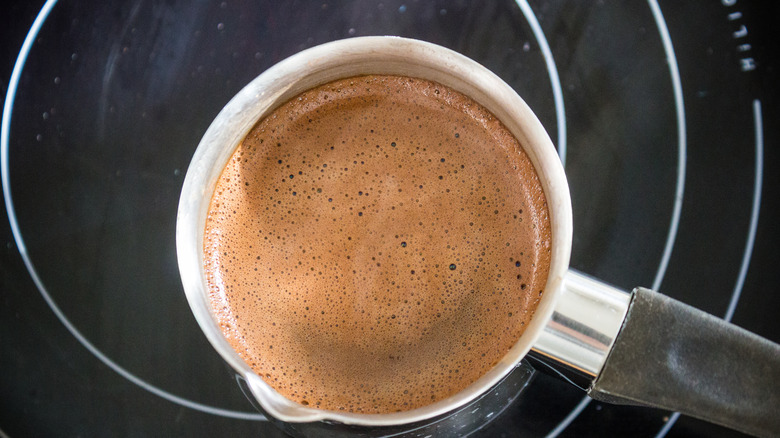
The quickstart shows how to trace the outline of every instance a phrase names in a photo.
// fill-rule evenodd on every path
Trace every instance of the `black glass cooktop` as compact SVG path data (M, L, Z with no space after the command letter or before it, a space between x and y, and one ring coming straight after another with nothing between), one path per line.
M780 342L778 244L779 157L777 31L778 5L744 0L597 2L519 0L478 2L444 1L245 2L241 1L166 2L134 1L61 2L11 2L2 15L2 171L6 218L0 221L3 245L0 266L0 436L278 436L282 434L255 411L238 388L233 371L214 352L196 325L183 294L176 263L174 233L179 191L192 153L213 117L240 88L271 65L303 49L331 40L367 35L398 35L430 41L457 50L490 68L516 89L536 112L556 144L571 185L575 225L572 267L627 289L640 285L654 288L773 340ZM539 372L512 404L472 437L551 436L740 436L734 432L665 411L607 405L587 399L577 388Z

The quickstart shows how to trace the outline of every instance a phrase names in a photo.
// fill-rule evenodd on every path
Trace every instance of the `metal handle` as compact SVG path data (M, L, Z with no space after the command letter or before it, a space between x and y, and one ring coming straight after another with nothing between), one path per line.
M561 294L551 319L532 348L530 357L537 360L535 364L548 368L582 389L588 390L601 370L623 323L631 297L628 293L588 277L570 269L564 279Z
M629 294L570 270L564 279L562 293L552 316L529 356L535 366L552 371L588 392L592 398L609 403L637 405L671 410L758 436L780 436L780 346L745 330L656 292L640 288Z

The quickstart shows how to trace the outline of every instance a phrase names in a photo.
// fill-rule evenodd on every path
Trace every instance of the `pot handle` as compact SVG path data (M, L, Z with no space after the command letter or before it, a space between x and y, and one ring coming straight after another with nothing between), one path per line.
M588 392L592 398L609 403L655 407L674 411L751 434L761 436L780 436L780 346L723 320L663 295L643 288L638 288L633 291L626 317L602 368Z

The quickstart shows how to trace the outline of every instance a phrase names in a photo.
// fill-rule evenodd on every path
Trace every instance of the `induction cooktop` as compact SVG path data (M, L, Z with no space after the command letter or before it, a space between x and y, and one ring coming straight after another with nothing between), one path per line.
M780 342L778 194L778 52L775 48L777 5L741 0L601 2L549 1L345 1L341 2L209 1L195 3L134 1L76 2L13 2L2 15L3 65L2 179L7 220L0 221L4 247L0 261L0 436L282 436L244 397L232 371L211 348L195 322L182 290L176 262L174 234L178 196L189 161L209 122L236 92L271 65L301 50L327 41L366 35L398 35L438 43L479 61L511 85L534 109L555 143L571 186L575 228L572 267L622 288L649 287ZM666 411L602 404L558 378L536 370L529 384L492 421L473 433L473 437L555 436L741 436L736 432Z

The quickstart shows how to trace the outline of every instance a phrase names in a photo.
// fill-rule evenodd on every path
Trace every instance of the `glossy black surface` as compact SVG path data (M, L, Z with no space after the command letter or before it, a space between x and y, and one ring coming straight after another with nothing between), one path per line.
M555 90L540 42L528 18L516 2L198 2L59 2L42 26L20 77L10 124L8 180L18 235L13 236L10 220L0 220L3 243L0 277L0 428L7 436L277 436L282 434L270 423L202 412L214 407L235 415L255 413L235 382L233 374L206 342L189 310L179 280L173 242L179 190L192 153L211 120L232 95L262 71L293 53L326 41L360 35L402 35L448 46L486 65L514 87L538 115L563 153L572 193L575 227L572 266L623 288L659 286L662 292L723 318L736 291L734 322L776 342L780 341L778 251L779 149L776 23L779 8L764 2L660 2L661 20L648 2L617 3L534 1L529 4L550 47L560 80L565 120L556 114ZM555 431L584 398L582 392L564 382L540 373L510 407L474 436L545 436ZM669 412L591 403L561 432L562 436L657 436L669 419ZM2 95L6 96L15 60L42 2L13 2L2 16ZM665 436L740 436L735 432L681 417ZM53 305L93 349L76 339L52 309ZM669 64L678 66L682 107L675 103L675 78ZM679 221L675 221L675 192L681 186ZM663 46L663 26L668 27L671 45ZM29 267L20 254L21 243L26 245Z

